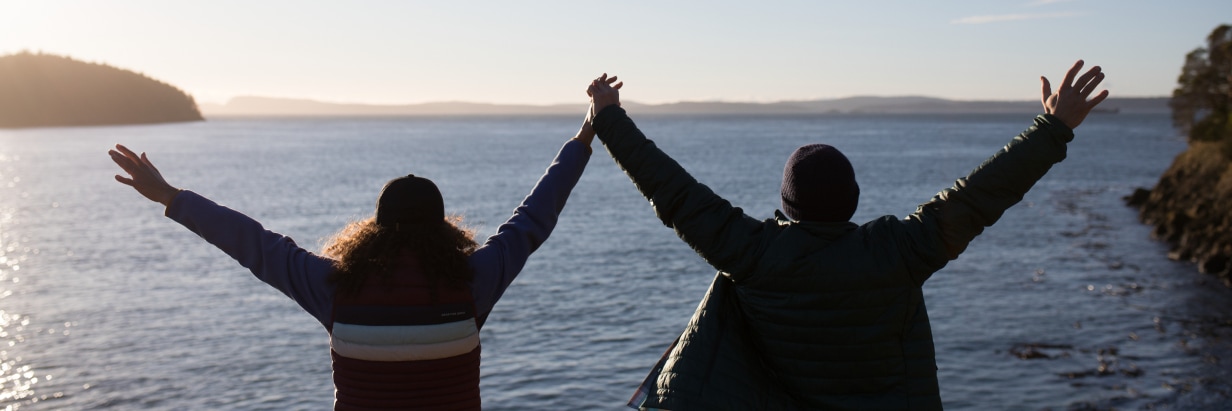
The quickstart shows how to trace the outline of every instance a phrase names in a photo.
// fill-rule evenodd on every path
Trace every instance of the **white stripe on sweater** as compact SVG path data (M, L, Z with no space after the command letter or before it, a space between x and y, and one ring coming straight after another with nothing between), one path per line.
M433 343L414 343L391 345L376 345L349 341L339 338L335 335L331 335L331 349L340 355L350 358L371 361L411 361L441 359L465 354L475 349L480 343L478 331L468 336L456 340Z

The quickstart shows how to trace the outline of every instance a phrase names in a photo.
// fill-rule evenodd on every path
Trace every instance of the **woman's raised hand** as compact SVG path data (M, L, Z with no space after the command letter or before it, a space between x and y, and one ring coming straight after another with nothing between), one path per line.
M113 150L109 150L109 154L114 162L130 176L126 177L118 174L114 176L116 181L134 188L142 195L151 200L168 206L180 190L167 183L158 170L150 161L144 152L138 155L123 145L117 144Z

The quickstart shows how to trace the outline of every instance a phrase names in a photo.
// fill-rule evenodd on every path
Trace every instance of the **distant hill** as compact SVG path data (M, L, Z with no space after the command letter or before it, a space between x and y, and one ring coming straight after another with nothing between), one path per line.
M641 114L718 115L789 115L812 114L959 114L982 113L1017 113L1032 114L1040 112L1040 103L1036 101L963 101L917 96L891 97L870 97L865 96L838 99L760 103L718 102L684 102L650 105L627 101L624 106ZM234 98L224 105L202 103L201 108L207 117L222 116L413 116L436 115L547 115L584 113L586 106L582 104L532 105L507 105L459 102L449 102L396 105L342 104L309 100L244 96ZM1099 106L1099 111L1111 113L1169 113L1168 97L1147 97L1143 98L1110 98Z
M479 114L507 115L584 113L587 105L555 105L543 106L521 105L507 105L460 102L445 102L399 105L383 105L332 103L311 100L245 96L232 98L226 105L202 104L201 109L206 116L385 116Z
M197 121L204 120L193 98L175 87L138 73L101 64L84 62L57 55L23 52L0 57L0 128L134 124Z

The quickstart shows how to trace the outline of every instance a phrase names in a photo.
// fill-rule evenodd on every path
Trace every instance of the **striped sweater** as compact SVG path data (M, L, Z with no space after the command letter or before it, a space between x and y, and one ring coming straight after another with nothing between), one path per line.
M328 330L336 331L344 330L341 336L344 343L373 343L381 333L354 332L349 327L370 325L350 318L354 307L343 308L343 328L335 330L336 288L326 280L333 268L333 261L301 248L290 238L268 230L255 220L190 191L181 191L167 208L166 215L228 254L262 281L279 290L297 303ZM474 273L469 292L472 301L475 331L482 327L496 302L519 273L529 257L547 238L553 229L571 191L582 174L591 153L590 146L571 139L564 145L531 192L514 211L511 217L469 257L468 261ZM440 359L415 361L426 367L437 366L438 372L446 372L450 367L441 367ZM362 344L342 349L360 361L368 354L357 354ZM478 343L472 353L476 359L467 371L478 373ZM336 368L340 357L337 350L338 338L331 334L335 347L333 355ZM364 363L356 363L353 370L363 370ZM413 323L397 325L433 325ZM339 370L335 368L335 380Z

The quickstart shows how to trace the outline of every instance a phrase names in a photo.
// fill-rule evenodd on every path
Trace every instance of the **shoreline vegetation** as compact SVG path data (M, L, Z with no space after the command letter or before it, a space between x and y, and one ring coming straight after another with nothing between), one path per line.
M85 62L52 54L22 52L0 57L0 128L118 125L200 121L204 120L192 96L175 87L139 73L102 64Z

